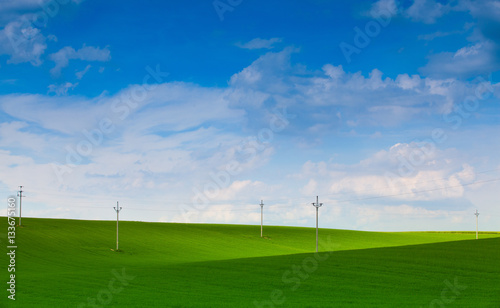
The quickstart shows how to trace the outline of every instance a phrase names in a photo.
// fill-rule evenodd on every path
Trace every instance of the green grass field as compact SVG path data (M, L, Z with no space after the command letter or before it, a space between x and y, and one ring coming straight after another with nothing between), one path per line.
M355 307L500 307L500 233L480 233L480 240L475 240L475 233L415 232L389 233L320 229L320 253L315 255L315 232L314 228L264 227L264 238L260 238L260 226L120 222L120 252L115 252L116 221L88 221L24 218L22 228L17 228L16 275L16 302L9 300L6 289L0 303L8 307ZM7 219L2 216L2 258L4 287L8 280L6 246Z

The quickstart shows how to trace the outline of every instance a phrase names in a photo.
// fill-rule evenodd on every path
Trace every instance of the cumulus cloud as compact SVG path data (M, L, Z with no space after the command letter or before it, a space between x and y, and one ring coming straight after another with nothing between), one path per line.
M28 62L38 67L42 62L41 57L47 48L46 37L40 32L42 31L29 23L25 22L21 18L10 22L0 31L0 54L6 54L11 56L7 63L19 64L18 63ZM24 19L29 18L25 14Z
M462 197L464 193L463 185L473 182L476 176L474 169L470 165L462 163L451 150L439 150L433 142L414 142L408 144L398 143L386 150L380 151L354 165L342 165L324 162L307 162L303 165L301 173L295 177L306 182L303 187L302 192L310 195L314 190L325 192L338 197L337 201L355 203L360 199L386 196L398 200L437 200ZM318 177L322 178L321 183L314 181Z
M412 75L411 77L407 74L401 74L397 76L396 80L395 80L397 85L401 88L407 90L417 88L421 85L422 81L421 77L418 75Z
M57 52L50 55L50 58L55 64L54 68L51 69L51 73L56 76L60 74L62 69L68 65L70 60L75 59L85 61L94 61L105 62L111 60L110 51L108 47L102 48L84 45L83 47L77 50L71 47L67 46L61 49Z
M329 127L334 129L342 125L357 126L350 124L362 123L367 126L393 127L432 114L448 114L453 106L461 102L469 95L474 95L476 84L464 82L456 78L450 78L447 73L442 76L424 77L417 75L400 74L393 78L385 77L382 71L374 69L370 72L346 72L341 65L325 64L321 71L309 72L302 67L291 65L291 58L296 49L287 48L280 52L269 52L262 56L240 72L232 76L229 83L231 87L229 99L237 106L251 110L267 104L275 104L305 110L301 123L306 124L301 130L313 132L312 127ZM459 52L457 59L462 56Z
M418 21L430 24L436 22L437 19L442 16L448 12L450 8L437 2L434 0L415 0L413 4L405 11L406 16L415 21Z
M445 113L456 99L463 95L463 85L455 80L444 80L425 78L415 75L400 74L394 79L383 77L383 73L376 68L365 77L360 72L352 73L345 73L341 66L325 65L323 69L326 76L318 76L307 81L296 84L295 89L302 93L302 100L314 106L336 106L344 108L344 112L352 119L350 109L356 107L356 115L357 121L369 125L393 126L418 117L428 112L439 113Z

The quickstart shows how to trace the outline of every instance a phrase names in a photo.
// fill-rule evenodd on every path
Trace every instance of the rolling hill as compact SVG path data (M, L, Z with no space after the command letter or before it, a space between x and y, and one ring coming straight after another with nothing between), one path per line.
M114 252L116 222L25 218L22 227L16 230L16 301L7 300L7 291L0 302L7 307L500 307L500 233L480 233L480 240L475 240L475 233L429 232L368 232L326 229L320 229L320 252L315 254L315 230L311 228L281 227L264 226L264 238L260 238L260 226L126 222L120 222L120 252ZM6 269L9 261L7 254L2 253L2 262ZM7 230L7 218L2 218L1 229ZM4 233L1 238L4 253L7 245ZM2 276L7 282L9 273L5 270Z

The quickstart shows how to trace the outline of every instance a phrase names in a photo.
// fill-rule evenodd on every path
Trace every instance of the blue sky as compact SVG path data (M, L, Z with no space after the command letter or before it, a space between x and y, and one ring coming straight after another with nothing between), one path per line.
M244 0L196 1L137 1L23 0L0 2L0 193L6 197L15 193L19 185L25 186L22 216L87 219L113 219L117 200L124 209L121 216L125 220L253 224L260 224L260 199L265 201L265 224L314 226L314 196L321 197L320 223L321 227L366 230L474 230L476 207L480 212L480 229L499 231L500 145L500 1L381 0L377 1L248 1Z

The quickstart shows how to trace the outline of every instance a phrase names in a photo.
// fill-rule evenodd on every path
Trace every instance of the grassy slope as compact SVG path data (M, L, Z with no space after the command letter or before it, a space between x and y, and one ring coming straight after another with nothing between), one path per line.
M338 230L320 230L320 238L329 238L334 252L319 254L323 260L315 263L314 254L315 229L283 227L265 227L265 239L259 238L260 226L162 224L156 223L120 222L120 254L110 250L114 248L115 222L32 219L23 219L24 227L17 230L17 299L15 307L76 307L100 296L112 307L126 306L141 307L153 306L254 307L254 302L263 303L270 300L272 291L282 294L277 302L284 298L282 306L360 306L427 307L435 299L439 299L447 281L467 286L447 307L500 307L500 234L481 234L481 241L474 241L473 233L385 233ZM114 278L113 269L134 277L121 289L117 282L115 293L108 293L108 285ZM310 273L293 274L291 267L310 266ZM0 229L6 230L6 218L1 218ZM7 264L7 260L3 252L1 262ZM6 282L6 271L1 275ZM5 294L0 303L6 303ZM455 293L445 293L450 298ZM3 235L2 246L6 247Z

